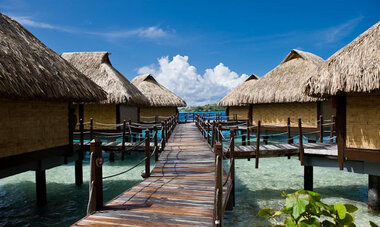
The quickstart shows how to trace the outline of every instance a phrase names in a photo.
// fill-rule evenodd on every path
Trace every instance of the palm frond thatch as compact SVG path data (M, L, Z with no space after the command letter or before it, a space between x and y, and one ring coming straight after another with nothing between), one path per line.
M338 95L344 93L365 93L374 91L377 92L380 90L380 21L374 25L347 45L338 51L329 58L309 80L306 86L306 93L313 96L322 97L334 95Z
M38 99L51 100L74 101L80 102L83 101L99 101L106 98L105 92L98 86L73 67L52 50L46 46L17 22L5 15L0 13L0 97L7 98Z
M110 61L108 52L74 52L70 53L63 53L62 57L90 79L105 90L107 93L107 100L102 103L108 103L136 105L149 105L148 99L132 84L118 71L113 67Z
M249 95L249 91L246 91L247 84L250 84L251 87L253 83L257 81L259 77L255 74L251 74L245 81L233 90L218 102L219 107L220 106L244 106L248 105L247 103L247 99Z
M146 74L135 77L131 82L147 97L149 101L151 106L158 107L184 107L187 105L186 102L169 90L157 82L153 76L149 74Z
M317 101L321 99L308 96L304 94L304 88L309 77L316 73L317 68L324 62L323 59L311 53L298 50L292 50L282 62L272 70L258 80L256 81L251 80L244 84L240 91L246 95L242 101L242 102L250 104L275 103L313 102Z

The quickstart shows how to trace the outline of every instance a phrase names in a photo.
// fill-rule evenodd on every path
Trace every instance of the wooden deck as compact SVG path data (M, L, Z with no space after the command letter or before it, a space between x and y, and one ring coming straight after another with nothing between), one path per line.
M86 217L74 224L74 226L176 226L213 226L214 203L215 191L215 166L214 155L194 124L189 123L177 125L158 161L150 177L126 191L105 205L104 209ZM228 191L230 187L227 182L224 190ZM226 198L230 193L225 193Z
M297 155L299 154L299 148L298 144L270 144L266 145L260 145L259 149L261 158L272 157L277 157ZM303 145L305 155L310 155L337 156L337 144L321 143L308 143ZM250 146L235 146L235 158L256 158L256 146ZM223 149L228 157L228 148L224 147Z

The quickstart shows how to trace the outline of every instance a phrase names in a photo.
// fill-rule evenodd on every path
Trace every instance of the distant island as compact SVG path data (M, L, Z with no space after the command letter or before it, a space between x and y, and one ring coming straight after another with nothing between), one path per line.
M217 104L208 104L206 105L200 106L196 106L186 107L179 110L181 112L210 112L221 111L225 111L226 109L226 107L217 106Z

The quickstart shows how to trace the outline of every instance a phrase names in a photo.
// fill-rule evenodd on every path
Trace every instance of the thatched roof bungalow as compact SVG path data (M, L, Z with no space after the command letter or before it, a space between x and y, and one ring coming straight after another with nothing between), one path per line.
M113 124L117 124L123 121L123 120L137 122L138 120L138 107L149 105L148 99L118 71L113 67L110 61L108 52L74 52L72 53L63 53L62 57L90 79L105 90L107 93L107 99L100 103L85 104L84 106L79 106L84 104L78 104L78 108L75 110L82 110L77 114L86 122L93 118L95 122L110 124L107 128L110 129L116 129L116 126L110 126ZM95 124L93 129L105 128L105 126Z
M350 43L331 56L308 81L306 88L306 93L315 97L332 97L336 100L337 112L337 127L338 151L341 167L343 169L343 160L348 159L374 161L380 162L380 65L380 22L378 22Z
M298 50L292 50L279 65L255 82L247 85L244 91L247 95L243 101L246 103L253 104L252 117L254 123L261 119L263 125L275 125L286 126L288 117L290 117L292 127L297 126L297 119L301 118L304 126L313 128L317 127L318 116L322 114L326 115L326 118L330 118L334 111L331 103L325 102L323 105L321 98L310 97L304 94L304 86L307 80L317 69L320 64L323 63L323 59L311 53Z
M74 123L71 102L89 102L100 101L106 98L105 92L98 86L73 67L52 50L47 47L17 22L4 15L0 14L0 121L0 178L29 170L36 170L36 175L38 182L44 182L46 168L50 168L64 162L64 157L72 156L72 134ZM44 198L38 198L37 202L43 205L46 201L46 193ZM54 162L48 162L54 157L56 158ZM37 195L43 195L43 192L38 191Z
M247 120L247 119L251 121L252 111L252 106L246 101L249 96L249 90L246 89L250 87L257 81L259 77L255 74L251 74L245 81L233 90L218 102L218 106L226 106L226 115L228 118L228 120L234 119L237 120Z
M148 74L144 74L136 77L131 81L144 95L149 101L149 107L143 108L140 109L140 121L154 121L156 116L158 116L158 120L166 119L166 117L178 113L178 107L184 107L187 105L185 101L169 90L162 85L158 83L152 75Z

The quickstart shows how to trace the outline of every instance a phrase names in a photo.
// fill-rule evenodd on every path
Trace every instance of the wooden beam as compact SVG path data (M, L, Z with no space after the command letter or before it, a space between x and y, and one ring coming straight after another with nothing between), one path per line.
M313 166L304 166L304 190L314 191L313 190Z
M336 99L337 110L336 123L337 144L338 148L338 158L339 166L340 170L343 170L344 164L346 144L346 96L337 96Z
M380 150L365 149L351 148L345 148L345 157L348 160L366 161L373 162L380 162Z

